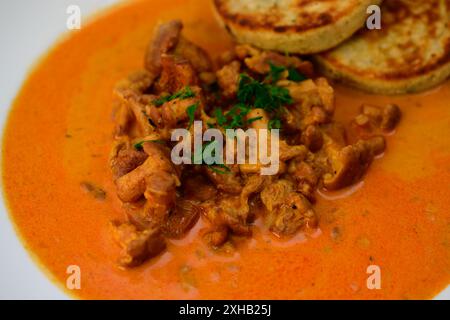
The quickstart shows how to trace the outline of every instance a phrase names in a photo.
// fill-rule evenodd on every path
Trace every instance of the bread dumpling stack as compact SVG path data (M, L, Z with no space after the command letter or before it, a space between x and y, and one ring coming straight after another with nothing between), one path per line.
M322 73L329 77L370 92L382 94L397 94L412 93L427 90L445 81L450 75L450 2L445 0L429 0L425 1L407 0L350 0L346 1L314 0L213 0L218 16L238 42L250 44L263 49L312 56ZM370 5L381 5L381 29L370 30L365 26L368 18L367 10Z

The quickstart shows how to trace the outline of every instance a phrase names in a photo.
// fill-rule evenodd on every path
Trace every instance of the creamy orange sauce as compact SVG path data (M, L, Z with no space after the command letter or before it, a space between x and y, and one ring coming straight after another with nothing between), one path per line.
M75 264L81 267L81 290L70 292L81 298L138 298L307 299L343 298L400 299L431 298L448 285L450 278L450 83L425 94L400 97L371 96L349 89L337 87L337 118L347 122L363 101L381 105L388 102L399 103L404 115L397 132L388 138L388 149L382 158L375 161L362 183L337 194L323 194L316 206L320 216L320 229L312 234L301 234L289 241L280 242L261 227L255 227L254 237L240 244L233 255L215 254L203 244L198 234L202 227L201 221L183 240L170 242L167 253L140 267L130 270L120 270L115 262L119 249L112 240L108 224L111 219L124 217L116 195L108 165L108 157L112 141L112 90L116 82L142 66L144 51L157 21L178 18L184 20L186 36L205 48L214 56L231 46L231 39L213 18L209 0L159 1L138 1L112 11L74 33L50 52L28 78L12 107L4 137L3 183L11 215L27 247L62 285L66 282L66 266ZM371 263L381 267L381 290L370 290L366 288L367 268ZM106 201L98 201L81 190L80 181L92 181L107 191Z

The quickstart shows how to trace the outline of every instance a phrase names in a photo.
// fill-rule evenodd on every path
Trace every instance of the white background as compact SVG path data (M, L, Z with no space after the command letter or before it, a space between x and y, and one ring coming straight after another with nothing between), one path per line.
M0 56L0 126L2 134L8 110L11 103L30 69L36 61L58 38L61 34L67 31L66 26L67 15L66 10L69 5L80 5L83 18L103 7L118 1L116 0L0 0L0 39L1 43ZM0 197L0 299L67 299L66 295L50 281L32 260L17 238L8 216L3 199L3 193Z

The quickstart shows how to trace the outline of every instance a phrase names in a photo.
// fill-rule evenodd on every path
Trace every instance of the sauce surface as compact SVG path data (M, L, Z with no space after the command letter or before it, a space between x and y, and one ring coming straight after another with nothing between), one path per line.
M337 118L347 123L364 101L374 104L397 103L403 111L403 118L396 132L388 138L388 148L383 157L375 161L362 183L343 192L321 194L316 208L320 218L320 228L315 234L302 234L288 241L280 241L261 228L256 227L253 238L240 244L232 255L216 254L205 246L198 235L203 226L201 220L183 240L170 242L168 250L158 258L135 269L123 270L118 268L115 260L119 251L111 236L108 222L123 216L108 165L108 158L112 142L112 91L116 82L142 66L145 48L158 21L181 18L185 26L184 32L187 37L207 50L213 57L231 46L231 39L214 19L209 0L161 1L134 1L112 10L70 36L50 52L28 78L12 107L4 137L3 183L11 215L27 248L32 252L59 283L65 284L68 265L78 265L81 270L81 290L72 293L81 298L107 299L111 298L192 299L406 299L431 298L450 284L450 86L448 82L439 88L424 94L399 97L372 96L342 87L337 87ZM368 265L378 265L381 269L381 290L369 290L366 285ZM80 188L81 181L91 181L108 192L105 201L98 201Z

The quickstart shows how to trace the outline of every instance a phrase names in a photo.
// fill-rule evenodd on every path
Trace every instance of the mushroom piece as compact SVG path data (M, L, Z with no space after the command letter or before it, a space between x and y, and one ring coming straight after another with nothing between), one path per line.
M335 190L346 187L358 181L364 174L375 156L381 154L385 149L385 139L381 136L377 136L367 140L360 140L355 144L347 146L336 152L330 155L332 173L326 173L324 176L324 186L330 190Z
M177 56L180 56L188 60L194 68L198 73L207 72L212 71L212 62L207 52L203 49L193 43L182 36L181 36L175 49L173 53Z
M113 237L122 249L122 251L118 263L123 267L133 267L139 265L147 259L156 256L164 250L166 246L165 241L161 233L158 229L152 229L138 230L136 226L128 222L122 223L112 221L111 226L113 233Z
M115 180L121 177L135 169L144 163L148 156L145 152L137 150L130 145L129 141L125 140L121 140L116 142L112 150L110 157L110 166Z
M390 131L394 129L397 125L400 120L401 116L401 112L399 107L397 105L393 104L387 104L383 109L382 118L380 126L381 129L386 131Z
M222 93L224 97L230 98L234 98L238 90L238 86L240 73L241 63L238 61L232 61L231 63L224 66L219 70L216 73L218 83L223 92Z
M261 193L260 196L263 203L268 211L266 222L269 227L269 229L279 236L291 236L296 233L299 229L305 226L315 227L317 223L317 219L310 202L301 194L295 191L292 182L287 180L279 180L274 183L268 184Z
M174 207L176 199L176 187L180 185L179 178L180 174L180 170L173 165L170 159L170 155L167 148L154 142L147 142L143 144L143 148L148 158L143 164L132 171L116 180L117 193L119 198L124 202L137 202L143 195L147 201L142 213L142 219L148 222L149 225L164 222L170 211Z
M160 59L162 68L161 75L159 79L155 84L155 88L157 92L165 94L178 92L188 86L198 86L199 82L197 74L194 68L189 61L183 58L178 57L171 55L163 54Z
M161 71L161 56L167 53L171 50L177 45L183 26L181 21L177 20L173 20L166 23L159 25L155 30L153 38L148 47L145 56L145 66L147 70L154 74L158 75Z

